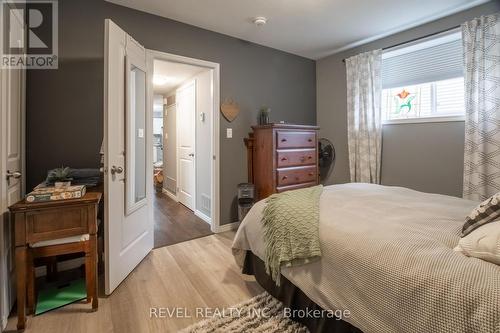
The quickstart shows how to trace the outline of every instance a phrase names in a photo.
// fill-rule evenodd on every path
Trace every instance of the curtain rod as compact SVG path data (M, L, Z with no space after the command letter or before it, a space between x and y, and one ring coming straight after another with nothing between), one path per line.
M383 51L390 49L403 45L417 41L423 39L437 35L456 29L460 28L461 26L462 25L458 25L449 28L432 33L406 41L382 48ZM346 59L347 58L345 58L341 61L345 63Z

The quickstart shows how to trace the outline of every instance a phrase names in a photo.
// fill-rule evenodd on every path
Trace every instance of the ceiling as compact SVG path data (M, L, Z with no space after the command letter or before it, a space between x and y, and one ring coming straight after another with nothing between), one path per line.
M193 77L197 74L203 71L208 70L206 68L190 65L180 63L170 62L159 60L154 60L154 82L157 77L161 78L165 83L161 85L154 84L153 90L155 94L166 94L170 92L187 80Z
M182 22L309 58L316 59L413 27L488 2L488 0L370 0L205 0L107 0L107 1ZM269 20L265 26L258 27L251 22L255 16L264 16Z

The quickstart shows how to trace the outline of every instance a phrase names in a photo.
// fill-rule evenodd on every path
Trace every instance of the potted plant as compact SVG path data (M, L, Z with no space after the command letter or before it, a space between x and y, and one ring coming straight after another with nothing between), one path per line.
M70 168L68 167L60 167L62 168L57 168L50 171L48 175L48 181L52 183L53 182L55 187L57 188L70 186L72 178L69 177L70 173Z
M264 125L269 124L270 120L269 113L270 115L271 109L268 107L262 107L260 108L260 112L259 121L260 125Z

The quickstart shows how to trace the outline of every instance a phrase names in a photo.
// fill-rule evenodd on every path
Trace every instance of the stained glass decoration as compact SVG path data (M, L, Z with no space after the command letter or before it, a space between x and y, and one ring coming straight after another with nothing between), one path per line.
M415 95L410 93L410 92L405 89L404 88L401 92L396 95L398 98L396 105L400 105L399 106L396 111L396 114L400 114L402 112L406 109L406 113L410 113L412 109L412 102L415 97Z
M406 91L406 89L403 89L402 92L398 93L397 95L399 98L404 100L405 99L410 95L410 92Z

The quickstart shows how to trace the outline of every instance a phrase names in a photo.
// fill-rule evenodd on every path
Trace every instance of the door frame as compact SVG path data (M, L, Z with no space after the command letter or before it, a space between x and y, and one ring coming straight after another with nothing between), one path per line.
M212 94L213 98L212 113L211 140L212 162L211 193L211 231L215 233L222 232L220 224L220 116L219 112L220 98L220 64L213 62L168 53L154 50L146 49L146 53L148 61L148 68L152 68L154 60L159 60L203 67L212 70ZM152 150L153 146L146 148ZM152 94L147 97L152 98ZM152 105L152 100L150 100L150 105Z
M20 133L18 133L20 141L20 168L21 176L20 180L21 184L21 198L25 196L26 190L26 68L18 69L0 68L0 224L0 264L0 331L3 331L7 325L8 317L16 299L16 279L10 275L8 258L4 261L6 254L4 251L6 244L10 246L11 256L14 254L14 245L12 235L14 231L14 225L10 219L10 213L8 212L6 192L8 184L5 176L7 169L7 161L4 156L7 150L7 132L8 120L6 116L5 108L10 107L7 103L7 98L12 88L10 80L12 70L20 71L19 93L20 103ZM0 25L0 34L4 33L3 25ZM9 219L9 224L6 228L4 219ZM14 258L10 257L11 264L14 269ZM10 238L10 242L5 240ZM9 291L9 284L11 287Z
M10 85L10 73L6 72L14 69L0 69L0 151L0 223L3 223L0 227L0 309L0 330L3 330L7 324L8 317L16 299L16 295L15 290L16 280L9 281L11 277L8 269L9 265L4 260L6 253L4 253L4 244L9 244L13 252L14 246L11 235L14 231L14 226L10 218L7 205L7 197L4 197L7 186L7 181L4 176L7 170L7 161L4 156L7 148L7 119L4 108L9 106L6 104L7 96L13 88ZM15 69L20 71L20 120L20 131L19 135L20 141L20 152L21 156L20 171L22 175L20 179L21 185L21 199L26 194L26 155L25 151L26 139L26 69ZM9 226L5 228L4 223L4 219L9 219ZM15 265L12 257L12 261L11 265ZM8 289L11 282L12 289ZM6 235L5 230L11 233ZM7 238L12 241L6 241Z

